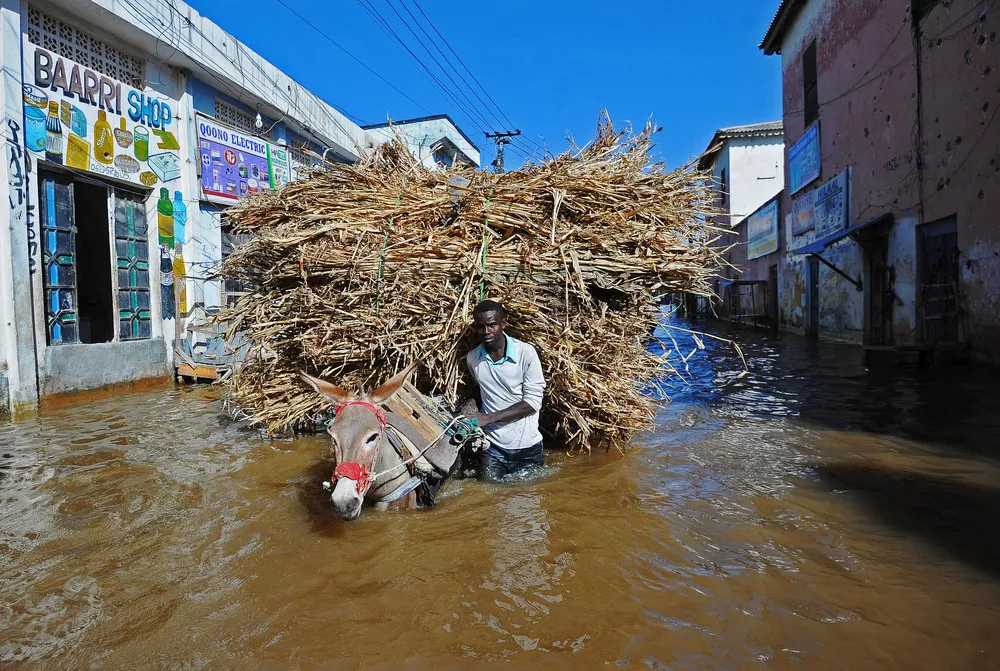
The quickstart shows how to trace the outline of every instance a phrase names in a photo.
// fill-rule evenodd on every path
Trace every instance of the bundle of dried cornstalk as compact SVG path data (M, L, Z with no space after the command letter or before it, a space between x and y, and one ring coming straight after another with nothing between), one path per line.
M399 142L382 145L354 165L332 165L303 181L245 200L227 215L237 233L249 233L250 240L225 260L220 274L248 283L255 290L221 315L231 334L239 333L259 354L236 370L229 382L231 401L269 431L277 433L307 427L327 406L297 375L299 368L344 386L370 386L414 359L421 362L419 386L456 402L463 394L472 308L482 296L503 301L510 311L511 334L537 347L548 383L542 426L570 450L620 443L652 420L652 404L639 390L653 378L670 373L669 363L648 353L645 346L658 317L657 294L671 291L710 295L709 279L723 261L713 244L720 232L707 222L713 214L711 184L691 168L668 170L650 159L651 127L638 134L616 132L604 118L593 143L513 172L493 174L461 168L427 171Z

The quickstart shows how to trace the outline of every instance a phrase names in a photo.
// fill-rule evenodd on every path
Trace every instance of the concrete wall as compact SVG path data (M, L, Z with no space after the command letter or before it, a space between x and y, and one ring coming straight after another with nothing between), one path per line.
M923 184L923 222L931 222L957 214L961 277L969 342L974 351L1000 362L1000 119L1000 13L996 6L970 0L956 0L939 4L920 22L926 45L922 50L923 76L922 84L924 157Z
M38 236L34 205L30 201L29 171L30 162L25 149L21 67L21 36L23 32L22 20L26 12L26 3L15 0L1 0L0 5L0 58L2 62L2 81L0 87L3 118L1 125L5 140L4 159L0 164L0 183L6 183L9 207L0 208L0 323L0 390L5 402L0 409L0 413L31 403L37 398L36 356L32 316L32 255L37 253Z
M43 395L53 394L93 388L136 380L170 375L172 370L168 360L167 343L161 338L119 343L87 344L66 345L47 348L44 356Z
M997 272L1000 243L996 214L1000 207L1000 124L993 123L1000 103L1000 45L996 38L1000 17L977 0L939 2L919 24L920 39L915 40L909 0L810 0L781 41L785 143L790 147L804 134L802 52L816 38L822 172L817 184L850 167L849 226L889 212L898 222L889 235L890 261L896 272L895 292L903 304L893 308L893 326L897 344L918 341L918 229L921 224L957 214L963 299L972 349L994 358L1000 349L1000 277ZM821 335L860 343L864 329L864 294L821 265L820 275ZM782 321L791 328L804 328L805 258L784 253ZM852 276L864 276L864 254L855 242L846 239L824 255ZM793 237L786 225L790 249L811 242L813 233ZM918 115L918 59L920 65L922 114ZM782 212L790 212L791 198L785 193Z
M768 137L766 138L738 138L727 141L728 155L728 168L730 183L730 214L733 221L737 222L749 215L784 188L784 140L780 137Z
M722 204L728 214L719 218L719 224L734 227L724 243L728 248L724 258L735 268L724 271L726 277L733 279L745 279L768 280L770 266L778 263L778 254L774 253L752 260L747 260L747 247L746 224L743 220L782 190L784 183L784 145L782 137L759 137L755 138L732 138L725 140L712 169L713 178L719 182L724 169L727 175L728 197ZM727 291L717 284L716 292L723 301L716 304L716 311L723 316L728 314Z

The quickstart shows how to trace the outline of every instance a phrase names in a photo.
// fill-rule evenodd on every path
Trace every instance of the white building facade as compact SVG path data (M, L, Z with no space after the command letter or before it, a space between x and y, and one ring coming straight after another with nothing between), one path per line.
M725 214L716 221L733 230L721 243L727 248L726 259L735 269L728 269L727 276L716 283L716 293L723 300L717 307L718 312L731 318L746 315L757 321L775 321L780 287L778 280L778 226L780 219L775 198L784 190L784 139L782 121L776 121L718 129L699 161L699 168L709 172L718 186L718 204ZM763 210L774 220L773 241L765 237L760 245L754 231L749 231L751 216L757 223Z
M375 143L391 141L396 135L407 145L413 155L427 168L450 167L459 162L475 168L480 167L480 150L446 114L442 114L388 123L363 126Z
M726 211L730 224L735 224L750 214L784 188L784 142L782 122L777 121L721 129L716 132L699 162L699 168L709 170L720 188L722 206Z

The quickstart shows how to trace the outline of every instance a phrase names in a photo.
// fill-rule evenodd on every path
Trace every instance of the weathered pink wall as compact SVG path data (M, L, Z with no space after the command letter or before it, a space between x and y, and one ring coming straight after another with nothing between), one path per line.
M898 223L890 238L890 261L897 270L897 292L905 304L894 309L896 343L917 340L916 225L957 214L964 298L971 347L994 358L1000 350L1000 122L995 121L1000 103L1000 8L982 0L941 0L920 23L923 115L923 141L918 148L917 60L909 0L811 0L782 42L784 120L787 149L804 133L802 69L802 50L816 37L822 168L819 184L851 166L850 226L891 211ZM821 334L861 342L864 322L864 295L825 268L821 272ZM783 252L783 321L792 328L804 328L805 257ZM826 256L855 276L863 273L862 250L849 239L830 249ZM786 228L787 248L795 249L811 241L814 232L792 237ZM791 201L786 191L781 211L790 212ZM923 178L916 158L923 151Z

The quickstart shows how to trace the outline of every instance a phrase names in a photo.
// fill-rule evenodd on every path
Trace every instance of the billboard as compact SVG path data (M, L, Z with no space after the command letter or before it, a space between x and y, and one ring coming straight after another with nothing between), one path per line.
M807 190L793 197L791 202L792 208L790 227L792 235L800 235L814 228L815 210L815 190Z
M817 121L809 127L798 141L789 149L788 158L789 194L794 194L820 177L821 166L821 154L819 128L819 122Z
M747 236L748 246L747 255L748 261L778 251L778 240L779 218L778 205L779 197L775 197L752 214L747 219Z
M291 179L291 162L288 148L270 143L251 134L232 128L204 115L197 114L196 118L201 174L201 189L206 200L221 204L234 204L242 197L265 190L278 189Z
M817 237L823 237L837 232L845 228L848 217L848 193L849 187L848 170L846 169L814 190L814 210L815 228Z

